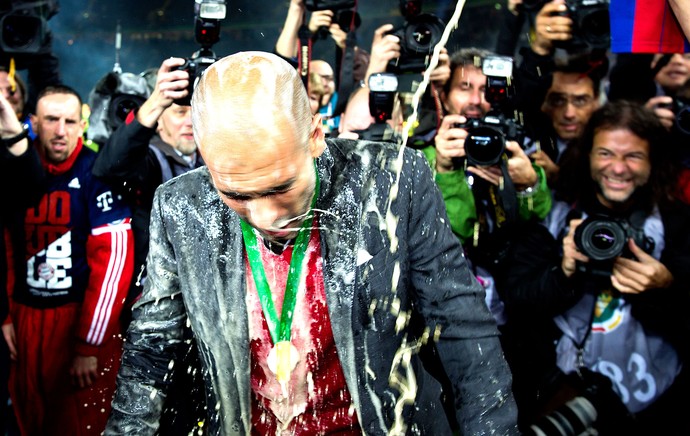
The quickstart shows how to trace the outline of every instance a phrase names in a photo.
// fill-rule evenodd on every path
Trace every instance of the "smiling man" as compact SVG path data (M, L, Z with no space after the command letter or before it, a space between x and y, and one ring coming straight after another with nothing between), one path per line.
M242 52L220 60L208 68L196 88L192 102L195 139L208 166L167 182L157 191L152 216L149 274L141 299L135 305L112 415L106 434L155 434L167 389L167 377L176 349L183 345L182 328L189 322L200 353L208 396L208 417L203 426L210 434L401 434L409 431L424 434L449 434L454 426L469 434L515 434L516 428L509 373L501 354L496 326L483 302L483 291L468 269L460 246L448 226L442 200L424 158L410 149L399 150L389 144L324 138L320 115L311 115L307 94L294 68L276 56L260 52ZM442 391L450 401L442 406Z
M563 167L561 173L563 187L556 195L569 200L556 202L544 225L536 224L521 231L513 246L502 282L509 327L518 334L510 354L515 377L514 387L523 423L531 424L537 416L531 415L552 398L545 394L558 390L559 370L582 381L580 394L592 403L598 414L596 426L601 434L688 434L682 404L688 388L684 358L687 354L687 309L690 262L690 234L686 229L690 214L687 207L673 200L674 180L670 177L666 131L652 111L634 103L620 101L607 104L593 114L583 133L581 156ZM629 416L634 416L634 426L630 427Z

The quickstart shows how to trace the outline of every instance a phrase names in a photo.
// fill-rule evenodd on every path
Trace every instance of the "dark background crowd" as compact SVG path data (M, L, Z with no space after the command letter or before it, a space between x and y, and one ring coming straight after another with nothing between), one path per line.
M690 429L681 418L688 387L687 349L688 317L682 310L689 301L690 235L684 228L690 216L690 46L676 25L680 46L636 53L610 53L607 41L586 39L602 29L600 21L583 30L576 21L578 0L467 1L458 25L445 45L420 104L417 124L405 125L413 92L429 61L406 53L399 29L414 19L402 6L423 3L391 0L357 2L361 26L347 34L329 21L340 12L306 11L302 1L228 1L226 18L207 29L220 34L205 45L200 39L192 0L148 2L77 2L44 2L49 34L37 53L0 52L0 134L3 150L3 182L28 181L4 192L2 280L12 295L0 305L7 350L1 350L0 384L7 380L7 359L12 359L9 394L0 390L0 407L9 395L14 400L4 417L10 433L44 434L50 424L105 429L120 359L123 335L146 283L150 215L156 189L168 180L207 165L192 132L191 84L203 71L189 66L189 57L202 47L218 58L245 50L272 52L296 67L308 91L315 132L323 129L330 141L357 139L395 143L408 128L408 145L425 157L445 205L444 226L457 237L501 336L501 344L511 370L520 431L526 432L546 414L584 427L575 434L595 429L601 434L682 434ZM192 328L185 326L183 343L167 370L150 376L171 389L160 405L160 434L184 434L192 426L205 423L204 383ZM115 434L128 423L126 387L120 389L106 434ZM447 23L457 6L454 1L424 1L422 10ZM463 432L447 396L461 382L439 378L450 428ZM125 346L122 380L143 366L131 342ZM256 428L274 431L278 421L266 410ZM268 241L265 248L280 255L290 243ZM357 415L336 423L358 431ZM310 40L310 59L302 59L300 43ZM230 191L229 203L254 200ZM22 2L0 2L1 14ZM71 385L52 365L69 372ZM88 101L93 112L90 119L81 106ZM35 388L34 376L48 387ZM498 71L510 64L512 74ZM309 74L301 74L309 60Z
M120 23L122 31L122 51L119 59L123 70L136 73L159 66L161 56L187 57L197 49L193 34L194 20L193 1L94 1L62 0L60 4L60 13L49 20L54 34L54 52L61 60L60 70L64 77L80 77L73 86L85 97L97 80L111 70L115 61L115 36L117 24ZM249 48L266 51L272 51L285 18L286 1L269 1L263 2L242 0L228 2L227 18L222 23L221 38L214 50L221 56ZM496 27L486 26L481 23L495 21L500 15L500 8L505 6L499 1L470 0L465 3L463 25L457 29L448 47L451 52L463 46L493 47L499 31ZM375 29L385 23L402 24L404 20L400 13L397 0L359 2L358 9L363 19L357 37L362 43L371 41ZM424 11L448 18L455 7L455 1L424 1ZM324 59L332 63L334 52L331 41L314 45L314 58Z

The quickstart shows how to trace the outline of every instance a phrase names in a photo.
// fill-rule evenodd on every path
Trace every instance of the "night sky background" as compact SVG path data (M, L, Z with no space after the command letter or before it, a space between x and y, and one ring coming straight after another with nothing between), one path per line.
M59 12L48 21L53 34L53 52L59 57L62 81L77 90L85 100L96 82L113 68L115 61L115 30L119 22L122 29L122 48L120 54L120 64L124 72L140 73L148 68L158 67L163 59L171 56L188 57L199 47L194 40L194 0L61 0ZM221 41L213 47L219 57L245 50L272 51L286 15L288 0L227 0L227 16L221 25ZM506 0L467 0L458 28L447 46L451 53L461 47L474 46L492 49L495 44L501 13L500 9ZM358 10L362 18L362 26L357 30L358 44L369 51L374 30L382 24L389 23L399 26L406 22L400 13L398 0L359 0ZM454 11L455 1L427 1L423 1L423 12L435 14L446 21ZM314 46L312 57L329 60L333 64L336 44L329 40L318 40Z

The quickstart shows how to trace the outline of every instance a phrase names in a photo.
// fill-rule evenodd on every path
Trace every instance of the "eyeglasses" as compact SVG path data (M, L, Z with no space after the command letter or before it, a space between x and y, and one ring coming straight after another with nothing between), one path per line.
M572 104L575 108L581 108L593 103L594 97L590 95L574 95L557 93L553 93L546 96L546 104L551 107L556 108L560 108L565 107L568 103Z

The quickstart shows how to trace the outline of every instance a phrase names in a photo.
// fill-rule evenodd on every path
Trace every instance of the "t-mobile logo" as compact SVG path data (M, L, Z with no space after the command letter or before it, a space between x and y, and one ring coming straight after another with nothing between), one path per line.
M108 191L101 194L97 197L96 196L97 201L97 205L103 212L107 212L113 208L110 206L113 202L113 197L111 191Z

